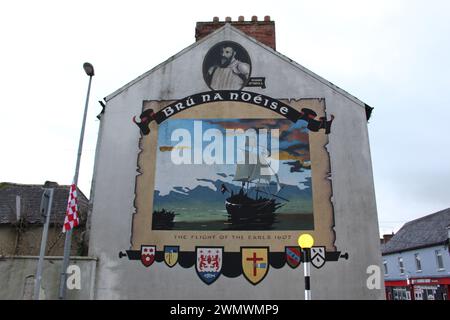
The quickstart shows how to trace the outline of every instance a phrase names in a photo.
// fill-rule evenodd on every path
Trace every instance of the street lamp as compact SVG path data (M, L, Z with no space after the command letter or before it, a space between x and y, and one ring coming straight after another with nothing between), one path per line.
M298 243L302 251L303 257L304 267L305 289L305 300L311 300L310 281L310 263L311 259L310 254L311 256L310 250L311 248L314 244L314 238L309 234L301 234L298 239Z
M87 75L91 77L94 76L94 70L93 65L88 62L85 62L83 65L83 69L84 69Z
M73 180L73 185L77 186L78 180L79 170L82 151L87 113L92 79L94 75L94 69L93 65L86 61L83 65L83 69L89 77L89 82L87 92L85 105L80 136L78 150L75 172ZM65 299L66 289L67 269L69 261L71 245L72 229L65 232L66 234L64 248L64 256L62 269L61 273L60 282L59 299Z

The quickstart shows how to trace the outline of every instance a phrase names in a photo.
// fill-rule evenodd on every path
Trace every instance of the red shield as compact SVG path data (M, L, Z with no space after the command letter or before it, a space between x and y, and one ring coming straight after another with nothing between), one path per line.
M299 266L301 262L301 252L300 247L285 247L286 262L291 268L295 268Z
M148 267L154 262L155 258L156 250L156 246L141 245L141 260L142 264L146 267Z

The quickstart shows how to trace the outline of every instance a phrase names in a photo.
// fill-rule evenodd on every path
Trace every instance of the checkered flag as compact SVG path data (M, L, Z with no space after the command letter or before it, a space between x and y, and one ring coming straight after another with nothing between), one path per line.
M68 202L65 219L63 228L63 232L66 232L79 225L79 219L77 203L78 203L77 195L76 186L75 184L72 184L70 188Z

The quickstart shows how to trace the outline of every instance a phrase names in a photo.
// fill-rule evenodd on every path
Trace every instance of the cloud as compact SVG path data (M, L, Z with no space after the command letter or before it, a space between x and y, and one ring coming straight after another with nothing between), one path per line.
M225 129L241 129L245 130L250 129L278 129L282 131L288 130L293 124L290 120L284 119L242 119L238 121L209 121L209 123L223 127Z
M187 146L160 146L159 149L162 152L169 152L175 150L180 150L191 149L191 147Z
M305 168L306 169L311 169L311 165L310 162L306 161L297 160L297 161L284 162L288 165L291 166L290 170L291 174L293 172L303 172Z

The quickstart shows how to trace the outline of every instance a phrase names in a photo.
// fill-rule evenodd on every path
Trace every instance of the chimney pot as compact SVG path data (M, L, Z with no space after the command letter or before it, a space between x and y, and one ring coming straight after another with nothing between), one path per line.
M212 22L197 22L195 30L195 39L198 41L214 31L220 28L226 24L229 24L250 36L275 50L276 49L275 40L275 22L270 20L269 16L264 17L265 20L258 21L257 16L252 16L251 21L246 21L244 16L238 16L237 20L232 21L231 17L226 17L224 22L222 19L220 22L218 17L214 17Z
M384 243L385 243L389 242L394 235L394 233L390 234L387 234L383 235L383 239Z

